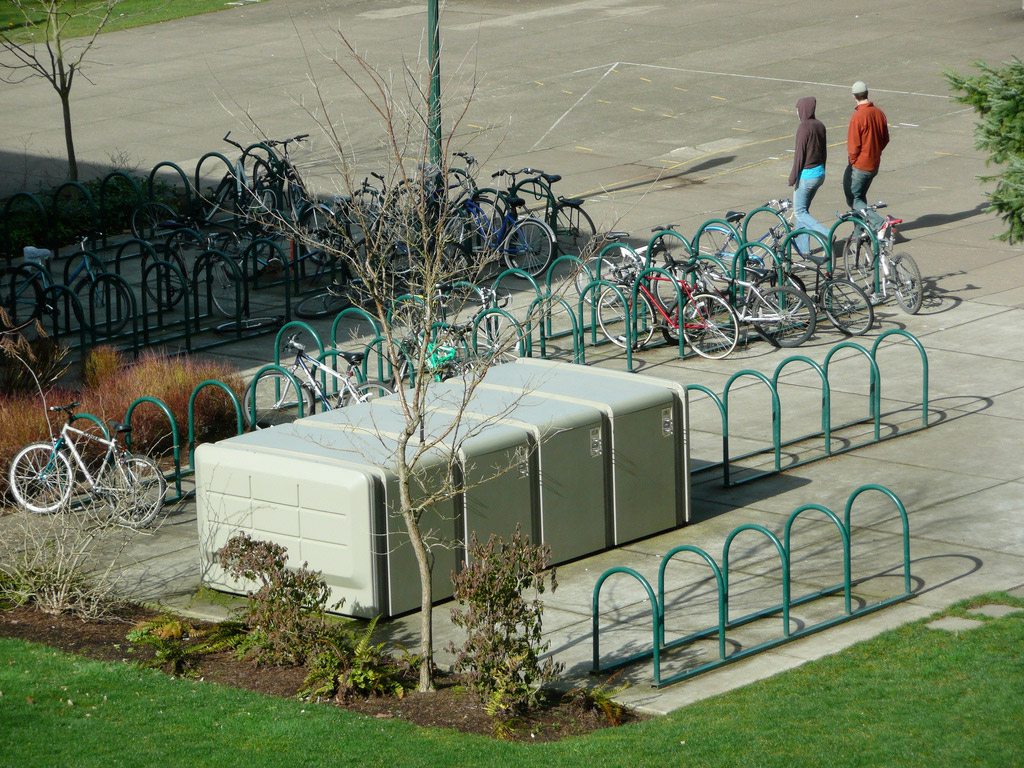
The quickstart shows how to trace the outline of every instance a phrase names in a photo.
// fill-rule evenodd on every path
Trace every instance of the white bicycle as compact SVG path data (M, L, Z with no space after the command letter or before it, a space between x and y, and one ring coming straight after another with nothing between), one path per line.
M149 458L133 454L117 444L117 435L130 433L130 426L112 421L108 422L112 435L109 439L72 427L78 403L48 408L52 412L64 412L67 420L53 441L28 444L16 454L10 467L9 480L12 493L19 504L33 513L48 514L67 507L76 486L84 485L88 494L109 502L123 523L134 528L147 526L155 519L163 504L167 484L157 465ZM103 457L97 462L82 457L87 443L102 447Z

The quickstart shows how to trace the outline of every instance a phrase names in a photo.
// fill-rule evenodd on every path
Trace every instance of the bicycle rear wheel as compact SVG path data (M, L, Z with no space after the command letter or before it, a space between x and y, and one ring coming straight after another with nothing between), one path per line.
M128 455L122 461L118 467L110 469L114 479L112 497L115 512L124 525L134 528L146 527L154 520L163 506L166 489L166 481L156 464L151 459L142 456Z
M710 359L720 359L729 355L735 348L738 342L738 320L735 310L723 297L714 294L703 293L693 295L684 303L682 316L679 321L683 335L686 341L697 354ZM666 338L672 339L665 330Z
M554 237L549 227L537 219L528 218L517 221L505 239L501 247L507 266L512 269L519 269L534 277L542 275L550 262L554 248Z
M893 258L891 264L892 274L888 277L893 286L897 302L906 313L913 315L919 311L923 302L923 290L920 272L916 262L908 253L896 253Z
M41 269L24 265L5 269L0 280L0 290L9 289L3 296L2 307L9 313L11 323L15 325L36 319L41 316L44 308L43 296L46 286L46 279Z
M66 505L71 495L74 478L70 462L63 453L55 451L53 444L40 442L25 446L14 457L9 472L9 484L12 494L19 504L31 512L39 514L53 513Z
M166 222L174 221L177 215L175 211L165 204L155 201L147 201L135 207L130 217L130 229L133 237L148 241L153 241L165 230Z
M700 230L698 234L698 254L709 255L731 262L739 245L731 231L720 225L711 224Z
M596 228L592 219L578 203L559 203L556 208L555 221L556 244L558 255L572 255L577 256L584 252L596 234Z
M643 293L639 293L635 325L632 329L633 318L628 304L630 300L628 287L622 286L626 304L617 292L611 289L606 289L602 292L598 305L598 319L600 327L609 340L621 347L627 347L627 333L631 328L633 332L634 349L642 347L649 343L654 334L656 327L655 321L656 313L649 300Z
M751 289L747 302L746 309L747 317L758 334L775 346L788 348L798 346L806 341L814 333L816 322L816 311L810 298L798 290L788 286L776 286L760 290L759 294Z
M383 381L377 380L370 380L353 385L351 390L347 389L339 395L338 407L344 407L356 403L365 403L394 393L394 389Z
M875 292L873 263L874 255L870 240L860 235L856 228L854 232L847 240L843 252L844 269L847 279L862 288L869 296Z
M874 324L874 311L868 297L860 287L847 279L832 279L825 283L821 293L820 305L825 312L828 319L836 328L845 334L853 336L864 335Z
M311 392L300 384L297 392L291 379L285 374L279 371L271 370L251 382L243 393L243 414L248 426L254 430L294 421L299 415L299 403L301 397L302 415L307 416L313 413L313 401Z
M343 310L353 305L347 296L329 291L324 292L305 298L295 306L295 315L304 319L312 319L336 315Z

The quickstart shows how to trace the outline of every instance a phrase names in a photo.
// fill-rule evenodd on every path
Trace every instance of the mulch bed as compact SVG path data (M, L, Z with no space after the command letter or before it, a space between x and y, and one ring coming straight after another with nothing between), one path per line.
M84 620L71 616L46 614L27 605L0 611L0 636L40 643L85 657L104 661L146 663L154 657L147 646L130 646L125 637L132 625L158 615L144 608L128 607L111 617L101 620ZM485 713L477 696L463 686L458 677L439 674L436 679L437 691L429 694L409 692L403 697L356 697L321 703L373 717L402 719L420 726L431 726L490 736L495 735L495 721ZM189 675L193 678L280 697L293 698L302 686L307 671L302 667L256 667L251 661L238 659L232 651L201 656ZM552 692L548 704L516 722L504 737L516 741L554 741L567 737L585 734L611 726L606 717L595 708L584 706L572 697ZM625 710L624 723L645 719L641 714ZM190 622L198 628L201 622Z

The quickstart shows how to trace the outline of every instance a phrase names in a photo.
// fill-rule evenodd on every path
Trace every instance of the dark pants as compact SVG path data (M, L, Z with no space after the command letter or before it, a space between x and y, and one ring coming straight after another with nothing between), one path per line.
M843 179L843 188L847 204L851 209L859 211L867 208L866 194L877 172L862 171L848 164ZM874 211L865 210L865 218L876 230L884 223L884 219Z

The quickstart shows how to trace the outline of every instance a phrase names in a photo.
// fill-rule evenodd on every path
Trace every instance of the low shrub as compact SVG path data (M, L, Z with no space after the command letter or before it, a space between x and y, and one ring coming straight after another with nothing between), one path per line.
M286 568L287 550L278 544L254 539L243 532L232 537L218 553L220 563L233 578L258 583L258 589L247 593L249 602L242 619L248 630L247 639L240 648L241 653L251 656L257 664L303 664L314 650L319 640L326 635L326 606L331 593L320 573L308 570L305 565L295 570Z
M461 648L451 642L449 650L456 655L455 669L466 673L469 683L483 699L487 712L499 720L512 718L539 703L541 686L559 675L563 666L549 659L542 662L540 658L550 645L542 639L543 604L539 596L549 588L553 592L557 587L555 570L547 570L550 559L550 548L545 545L532 545L518 527L509 542L492 535L486 544L481 545L473 534L470 541L471 563L464 570L453 576L454 597L466 609L452 608L452 620L455 625L466 629L467 637Z

